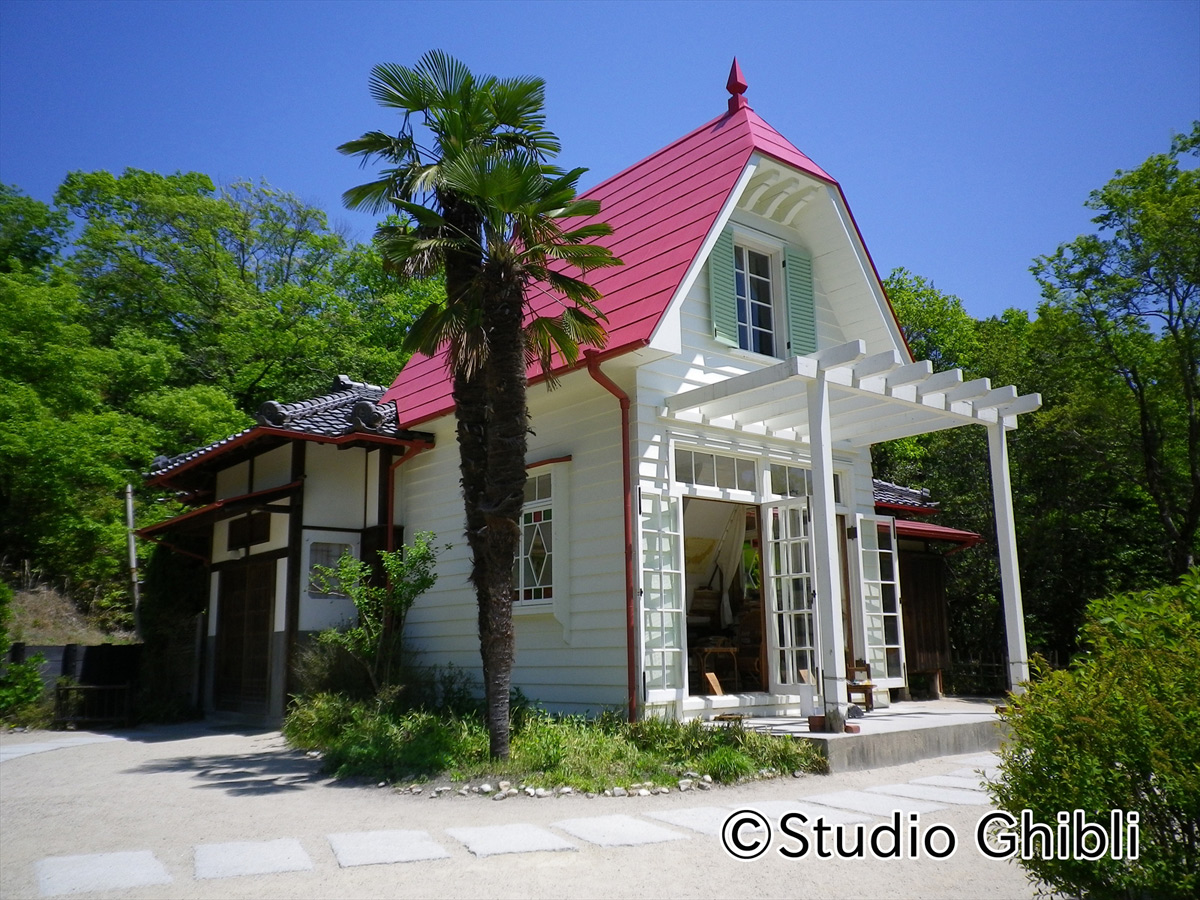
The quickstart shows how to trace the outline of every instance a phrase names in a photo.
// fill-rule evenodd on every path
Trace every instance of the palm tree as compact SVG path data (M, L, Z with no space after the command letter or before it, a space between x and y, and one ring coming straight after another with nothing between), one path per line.
M439 51L425 54L415 67L378 66L372 71L371 92L381 104L404 112L404 121L398 136L373 131L338 148L345 154L388 162L378 179L345 192L346 206L379 212L388 209L406 213L415 227L384 225L376 231L386 261L405 272L419 274L445 268L447 301L422 314L405 339L407 348L432 354L445 347L452 377L468 543L472 552L472 580L478 600L481 654L493 754L505 758L508 750L508 687L512 668L511 571L517 545L510 538L508 555L488 538L493 530L515 530L524 485L524 364L520 366L521 439L507 446L505 491L512 490L511 470L520 463L515 514L511 503L499 503L491 466L503 456L491 434L498 417L487 412L500 380L490 374L493 349L504 345L495 360L512 379L518 369L507 356L531 353L547 360L556 349L573 363L580 342L603 343L603 331L592 318L589 296L571 287L569 278L551 271L547 261L576 254L585 267L598 250L581 243L604 229L583 229L576 238L546 225L568 206L575 215L589 214L590 205L571 207L578 175L557 176L542 164L559 149L556 137L545 129L543 80L475 78L463 64ZM557 317L537 317L523 333L524 287L534 277L582 302ZM428 148L420 143L411 126L416 114L433 139ZM509 398L504 394L500 407L509 413ZM552 245L572 246L578 250L551 250Z
M519 549L528 423L526 368L535 361L548 376L557 363L573 365L583 345L602 346L606 338L596 290L582 278L593 269L620 264L607 248L591 242L612 232L610 226L586 220L599 214L599 203L575 197L582 168L564 174L519 155L501 155L482 148L464 153L444 166L443 182L460 197L476 204L481 224L480 237L453 233L440 214L412 203L398 205L416 221L418 227L381 229L380 248L385 258L400 261L460 250L482 260L478 275L466 294L469 302L456 309L450 302L427 309L410 328L409 340L424 352L446 343L462 332L462 309L469 309L480 330L479 353L459 356L459 366L482 375L487 405L485 466L487 477L478 513L483 520L483 583L480 628L491 752L498 758L508 757L510 684L514 644L512 623L513 563ZM560 306L555 315L533 315L529 307L533 291L547 292Z

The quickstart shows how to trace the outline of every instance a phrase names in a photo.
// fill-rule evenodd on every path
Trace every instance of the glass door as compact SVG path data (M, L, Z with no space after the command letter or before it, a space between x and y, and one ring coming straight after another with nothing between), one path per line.
M885 687L903 687L905 678L903 636L897 550L893 517L859 515L857 523L860 552L860 588L866 656L866 662L870 665L872 681Z
M811 539L812 521L807 496L764 506L762 515L766 549L764 556L768 622L768 647L770 688L773 693L815 695L818 690L818 644L814 611L814 588Z
M645 699L650 702L680 698L685 692L684 639L684 588L681 503L679 498L666 493L640 490L640 514L642 638Z

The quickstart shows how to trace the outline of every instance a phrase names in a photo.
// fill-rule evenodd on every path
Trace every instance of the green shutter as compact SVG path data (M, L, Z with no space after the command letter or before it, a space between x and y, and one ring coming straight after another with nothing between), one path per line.
M738 346L738 328L735 289L733 235L727 228L719 236L708 259L708 267L711 311L714 337L717 341L734 347Z
M807 355L817 350L815 307L812 279L812 259L802 250L787 247L785 254L785 273L787 296L790 355Z

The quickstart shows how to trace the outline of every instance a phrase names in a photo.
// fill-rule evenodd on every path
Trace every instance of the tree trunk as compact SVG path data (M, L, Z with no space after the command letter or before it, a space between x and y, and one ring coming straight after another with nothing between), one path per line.
M520 522L526 478L525 461L527 439L526 368L522 327L523 305L523 282L507 272L500 272L500 288L484 313L490 351L485 373L490 413L487 438L487 482L482 510L485 518L487 609L481 615L481 625L486 619L486 634L481 627L481 649L485 663L485 686L491 755L502 760L509 756L509 700L514 651L512 616L513 591L512 572L520 541Z
M482 510L488 477L487 449L488 407L485 373L479 369L469 376L461 369L454 373L453 394L460 459L460 482L463 494L465 533L471 553L471 582L476 592L483 682L486 700L489 696L491 657L486 648L490 645L491 622L487 612L489 607L485 539L486 523ZM446 254L446 286L448 303L470 303L469 293L481 269L482 253L455 249ZM439 192L439 200L450 232L465 235L478 235L481 225L479 214L471 204L452 195Z

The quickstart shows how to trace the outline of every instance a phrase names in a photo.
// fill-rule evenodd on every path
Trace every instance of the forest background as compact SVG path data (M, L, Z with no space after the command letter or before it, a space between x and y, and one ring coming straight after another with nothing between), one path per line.
M265 183L216 184L204 174L129 171L69 173L48 205L11 186L0 186L0 502L0 575L19 586L53 585L106 633L127 632L133 624L123 493L133 483L139 528L179 512L172 498L142 489L141 478L155 456L176 454L246 429L264 400L293 401L323 393L337 374L388 385L405 362L400 347L407 324L443 290L439 280L403 280L385 272L372 245L353 243L329 226L325 212ZM897 268L884 282L915 357L1043 396L1044 407L1011 436L1011 462L1029 646L1063 664L1072 653L1086 601L1113 591L1149 588L1183 573L1196 559L1200 498L1200 183L1192 159L1200 148L1200 124L1191 133L1091 195L1097 232L1067 242L1031 263L1045 296L1035 315L1019 308L978 320L930 278ZM876 475L901 484L928 488L941 507L938 523L981 533L983 545L947 557L953 650L960 659L996 655L1003 631L984 430L963 428L875 447Z

